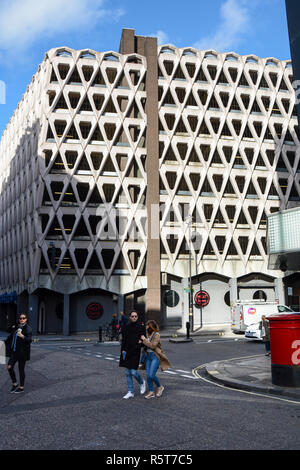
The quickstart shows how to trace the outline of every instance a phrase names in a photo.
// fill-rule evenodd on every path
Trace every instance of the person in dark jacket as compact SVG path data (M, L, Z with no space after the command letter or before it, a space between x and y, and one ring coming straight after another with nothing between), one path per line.
M120 320L119 322L120 328L121 334L123 330L128 323L128 318L124 313L123 311L120 311Z
M145 334L145 327L138 322L138 313L134 311L130 315L129 320L130 320L123 330L122 335L121 352L119 366L125 368L128 389L128 393L122 398L127 399L134 397L134 392L133 377L136 379L140 386L140 393L144 394L146 390L146 382L141 377L137 370L139 366L140 356L142 344L141 336Z
M18 320L18 324L10 327L8 331L10 334L6 341L8 345L9 351L8 371L12 381L11 393L20 393L24 392L25 374L25 367L26 361L30 360L30 347L32 340L32 329L27 322L28 319L26 313L20 313ZM17 362L19 367L20 386L18 386L16 376L14 371L14 367Z
M114 338L115 339L118 340L118 327L119 329L117 314L114 313L112 316L112 321L110 322L111 330L111 336L110 338L112 342Z

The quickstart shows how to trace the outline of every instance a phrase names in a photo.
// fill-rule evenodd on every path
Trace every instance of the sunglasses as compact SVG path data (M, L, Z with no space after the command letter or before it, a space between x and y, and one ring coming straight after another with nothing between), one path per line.
M26 317L19 317L19 320L26 320Z
M136 315L131 315L130 318L138 318L138 316Z

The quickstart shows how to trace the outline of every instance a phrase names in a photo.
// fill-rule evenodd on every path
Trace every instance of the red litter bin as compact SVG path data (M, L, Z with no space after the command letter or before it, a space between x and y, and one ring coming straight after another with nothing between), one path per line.
M270 327L270 334L271 356L272 383L275 385L291 387L300 387L300 313L292 313L290 314L280 314L267 317Z

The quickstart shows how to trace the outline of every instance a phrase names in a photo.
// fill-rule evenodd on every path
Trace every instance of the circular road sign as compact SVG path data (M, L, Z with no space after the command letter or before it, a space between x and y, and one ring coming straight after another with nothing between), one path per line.
M196 306L200 307L204 307L208 305L210 301L210 297L208 293L205 291L201 290L196 293L194 299Z
M86 309L86 314L89 319L94 320L98 320L103 314L103 308L101 304L95 302L90 304L89 304Z

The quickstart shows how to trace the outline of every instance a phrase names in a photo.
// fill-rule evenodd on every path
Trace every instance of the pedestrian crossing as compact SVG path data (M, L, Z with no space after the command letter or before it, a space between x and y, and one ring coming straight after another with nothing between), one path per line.
M74 346L68 345L62 346L61 344L60 348L73 353L82 355L87 357L94 358L107 361L119 363L119 354L108 353L104 351L98 352L87 350L85 346ZM166 374L171 377L181 377L193 380L198 380L198 378L193 375L192 371L180 369L171 368L163 372L161 371L157 372L160 374Z

